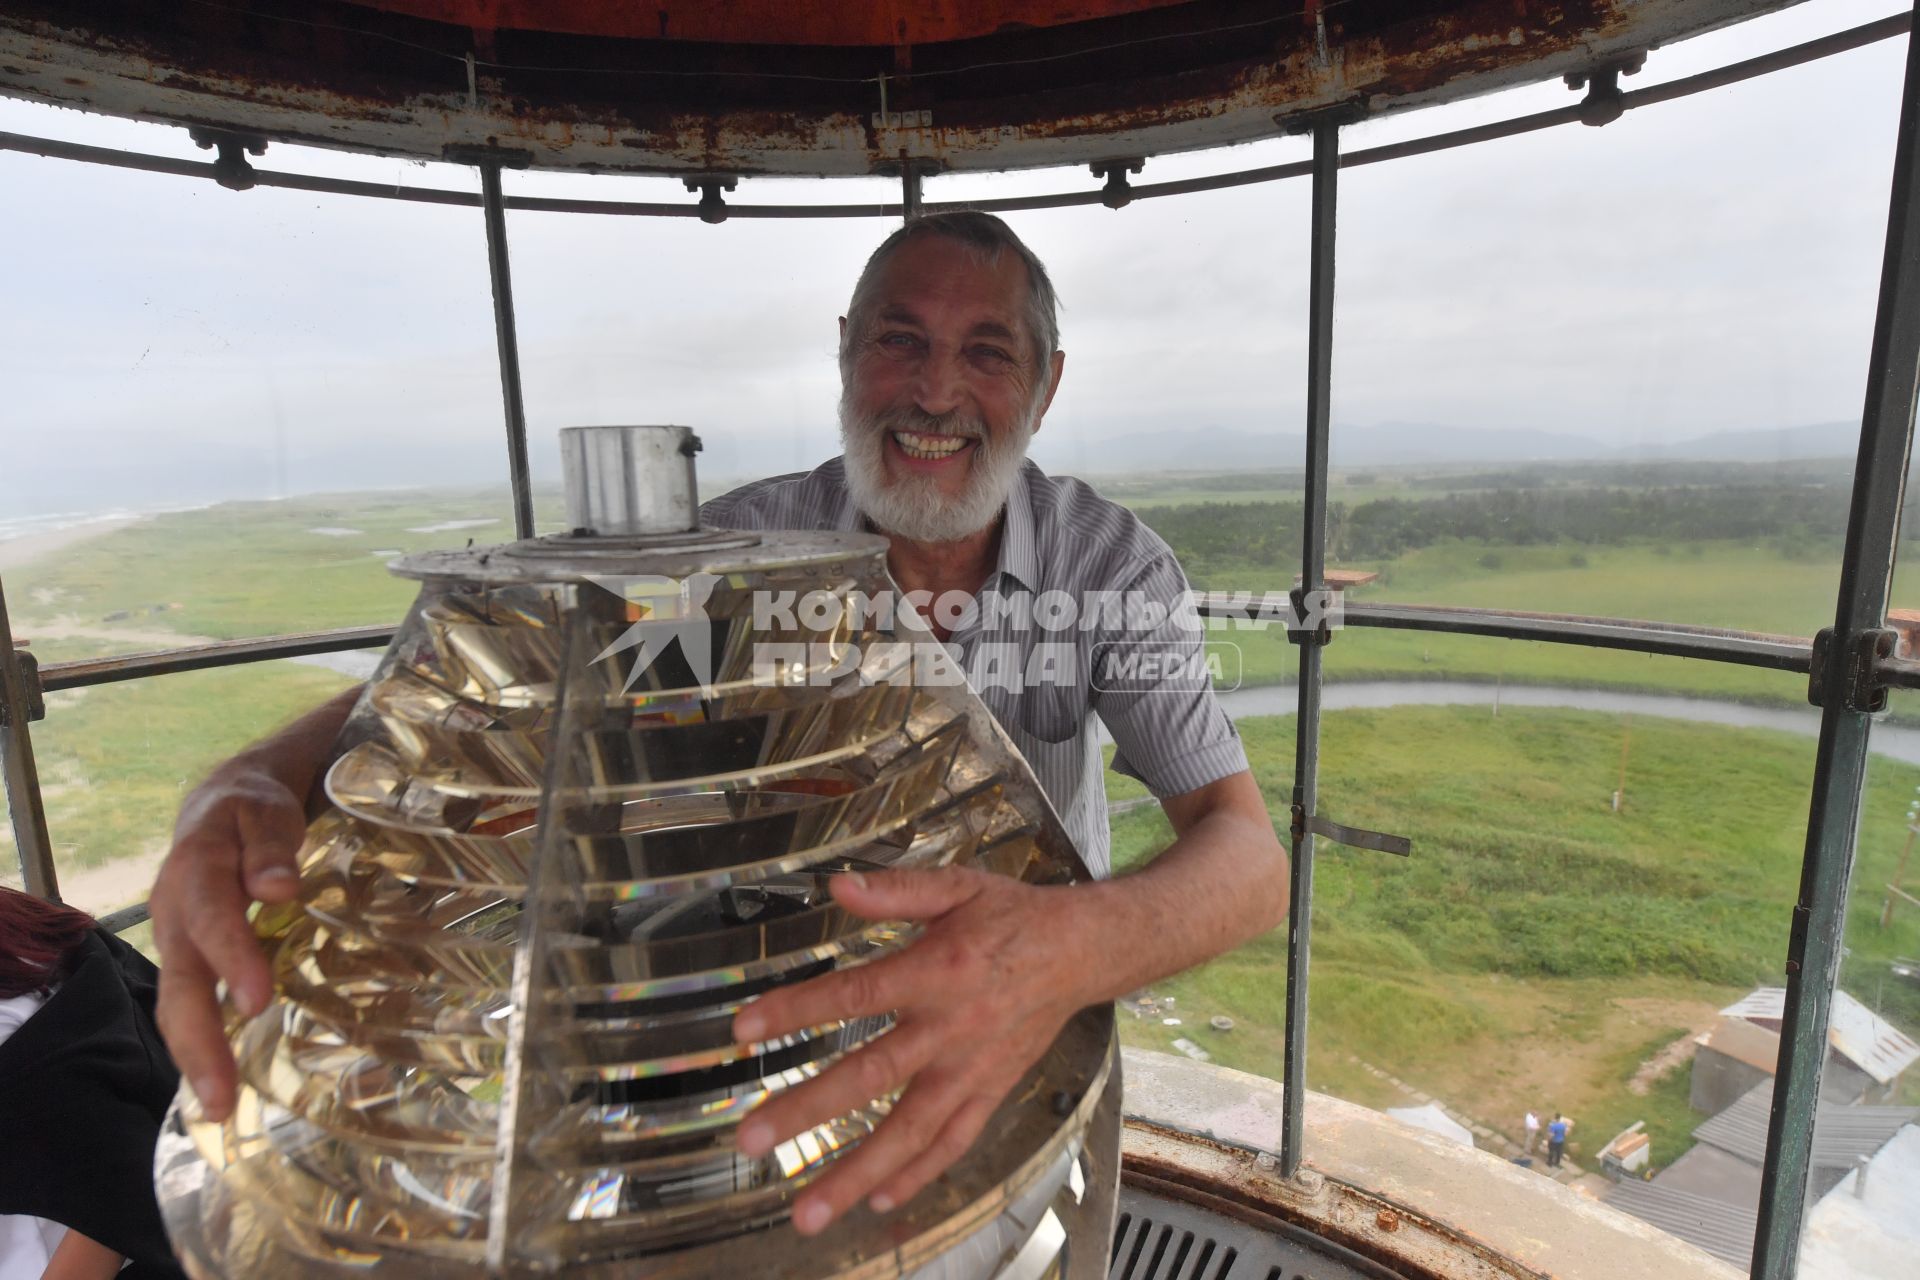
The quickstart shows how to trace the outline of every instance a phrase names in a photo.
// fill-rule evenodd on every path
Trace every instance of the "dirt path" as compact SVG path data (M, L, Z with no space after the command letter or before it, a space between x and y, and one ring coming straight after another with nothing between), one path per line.
M1684 1066L1692 1060L1698 1047L1698 1036L1707 1028L1697 1027L1671 1043L1641 1064L1626 1088L1637 1096L1648 1096L1654 1083L1671 1072Z
M214 638L161 628L84 622L69 615L46 621L22 622L17 627L18 637L28 640L86 639L140 645L156 649L163 649L215 643Z
M156 840L134 855L98 866L81 869L61 869L58 885L62 899L72 905L96 915L144 901L167 851L166 842ZM23 887L16 868L0 880L11 888Z

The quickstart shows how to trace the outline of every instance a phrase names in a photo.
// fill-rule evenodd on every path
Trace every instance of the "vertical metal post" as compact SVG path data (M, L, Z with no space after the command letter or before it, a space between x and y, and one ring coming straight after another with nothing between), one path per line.
M903 221L909 223L921 216L923 209L923 176L916 162L903 156L902 161L902 175L903 197L902 211Z
M1752 1270L1755 1280L1790 1280L1796 1269L1822 1066L1827 1055L1830 1006L1843 947L1846 903L1866 771L1870 723L1863 692L1849 674L1860 669L1861 648L1884 623L1920 382L1920 166L1916 166L1915 135L1920 129L1920 43L1910 38L1895 157L1885 252L1835 624L1813 677L1823 710L1800 886L1789 939L1784 1020L1769 1127Z
M45 899L59 901L58 886L29 728L33 702L26 672L16 651L3 589L0 585L0 759L12 828L26 892Z
M1306 1044L1308 1025L1308 971L1314 837L1305 822L1315 814L1320 721L1323 630L1295 632L1300 645L1293 810L1284 1063L1285 1093L1280 1171L1285 1178L1295 1175L1302 1161L1302 1121L1306 1088ZM1339 142L1337 123L1324 120L1314 126L1309 290L1308 381L1301 599L1324 590L1324 560L1327 531L1327 484L1332 366L1333 312Z
M525 413L523 400L505 220L501 164L483 159L478 165L481 177L488 255L494 305L499 363L505 414L516 537L523 539L533 536L534 529Z

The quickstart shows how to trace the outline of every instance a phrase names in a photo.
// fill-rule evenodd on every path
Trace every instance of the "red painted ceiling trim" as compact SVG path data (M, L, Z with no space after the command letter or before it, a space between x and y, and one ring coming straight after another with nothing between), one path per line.
M1169 7L1183 0L871 0L867 3L836 3L832 0L652 0L646 3L618 0L349 0L366 8L478 30L521 30L575 35L749 44L880 46L927 44L982 37L1010 30L1057 26Z

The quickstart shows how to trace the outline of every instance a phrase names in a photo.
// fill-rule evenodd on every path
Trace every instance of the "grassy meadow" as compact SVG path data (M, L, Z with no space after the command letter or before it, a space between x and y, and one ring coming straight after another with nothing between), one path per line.
M504 494L399 491L222 505L161 515L59 551L5 575L14 629L48 660L156 647L147 637L157 629L220 640L397 621L415 595L415 584L389 575L384 565L399 553L511 540L511 515Z
M1339 821L1412 837L1410 860L1319 843L1312 917L1310 1086L1377 1107L1406 1101L1366 1067L1375 1067L1512 1135L1528 1105L1563 1111L1577 1119L1576 1159L1637 1119L1648 1120L1659 1165L1680 1155L1698 1118L1687 1108L1685 1066L1638 1095L1627 1084L1659 1049L1711 1025L1714 1012L1757 985L1780 985L1789 912L1797 888L1813 743L1791 735L1635 719L1626 804L1612 811L1623 727L1616 717L1557 709L1411 708L1330 713L1323 721L1320 807ZM1275 1077L1280 1073L1285 990L1284 930L1152 989L1175 998L1179 1029L1122 1016L1129 1040L1162 1049L1183 1034L1227 1065ZM1904 810L1920 769L1874 762L1850 907L1844 987L1903 1026L1920 1028L1920 990L1885 977L1889 958L1920 954L1920 910L1880 930L1881 890L1902 848ZM1292 718L1243 719L1241 733L1272 812L1285 814L1292 779ZM1128 811L1114 823L1117 866L1151 855L1171 836L1156 807ZM1114 799L1141 794L1136 784L1115 778ZM1229 1033L1207 1025L1216 1013L1235 1020Z

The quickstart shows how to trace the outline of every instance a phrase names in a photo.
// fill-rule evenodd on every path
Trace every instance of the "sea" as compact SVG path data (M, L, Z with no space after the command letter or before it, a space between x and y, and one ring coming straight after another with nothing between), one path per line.
M91 512L63 512L15 516L0 516L0 543L20 538L62 531L68 529L138 517L204 509L213 503L177 504L141 508L123 507Z

